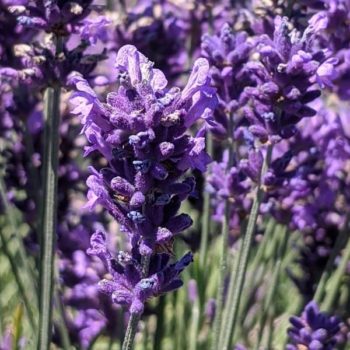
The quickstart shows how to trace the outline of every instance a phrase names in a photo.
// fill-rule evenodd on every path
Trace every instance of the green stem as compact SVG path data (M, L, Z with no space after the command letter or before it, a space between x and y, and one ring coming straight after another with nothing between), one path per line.
M127 328L126 333L122 347L122 350L131 350L133 349L134 339L136 334L138 323L140 319L140 315L138 314L131 313L130 316Z
M256 278L258 270L263 263L264 255L266 251L267 246L271 244L271 239L273 235L276 226L276 222L272 219L270 219L267 224L265 229L265 233L259 246L256 254L250 268L251 273L248 279L247 284L247 289L248 293L244 294L242 301L242 306L241 310L243 315L246 314L248 308L251 295L250 292L254 291L255 287L258 283L261 283L260 279L257 280ZM237 274L237 267L234 276L238 275ZM232 284L235 284L233 279ZM276 243L273 241L272 239L272 243ZM229 283L231 284L231 279ZM228 321L224 323L227 324Z
M267 339L266 343L267 342L265 349L272 349L272 345L274 334L274 326L273 328L274 323L274 319L275 318L271 317L269 319L268 330ZM275 306L273 303L272 308L272 312L274 315L275 311Z
M323 272L317 287L314 297L315 302L319 304L324 296L326 285L327 282L331 276L336 259L345 243L346 239L348 235L348 228L349 218L347 217L345 221L345 224L339 235L338 235L334 246L329 257L324 271Z
M188 350L197 350L197 338L199 326L200 310L199 304L199 300L197 299L194 303L192 310L192 317L190 329L190 338Z
M224 216L222 226L222 243L221 248L220 263L219 280L217 297L216 312L214 323L214 330L211 347L212 350L217 350L220 336L220 332L222 321L222 315L224 300L225 279L227 270L228 241L229 233L230 211L231 204L228 197L225 201L225 205ZM233 144L233 118L231 114L228 117L228 154L227 171L229 171L233 164L233 151L234 153Z
M228 324L224 326L227 327L223 341L220 347L220 350L228 350L231 339L234 334L239 308L241 296L245 280L249 256L254 234L261 201L263 196L262 179L267 169L270 162L272 151L272 145L269 145L267 151L261 171L259 183L257 187L248 221L247 228L242 242L240 259L238 263L238 271L236 281L236 288L232 299L232 303L228 306L231 311L231 317Z
M277 259L275 263L275 267L270 287L268 290L261 315L260 320L260 326L258 335L258 339L256 345L255 350L258 350L261 343L266 322L271 305L277 289L279 277L280 275L282 263L284 257L288 242L289 237L287 232L287 228L288 227L284 226L281 233L280 242L277 253Z
M238 255L237 257L237 253L233 258L232 263L232 267L229 285L227 296L227 302L229 303L232 299L234 294L235 286L235 282L238 271L238 261L240 260L242 251L240 248ZM229 321L231 316L231 312L229 308L225 308L224 310L223 317L223 325L227 325ZM219 340L219 344L221 344L225 336L226 328L227 327L221 327Z
M60 86L57 84L56 86L47 88L45 94L45 136L44 143L45 147L44 152L43 172L44 178L44 199L42 209L42 230L41 234L42 238L41 255L40 284L40 316L38 349L43 350L49 349L50 345L52 329L52 308L54 285L53 279L54 273L54 261L56 234L57 214L57 183L58 175L57 171L58 165L59 147L60 99Z
M340 288L345 271L346 271L347 265L350 259L350 239L348 239L347 243L345 248L339 265L336 270L334 274L334 278L328 283L331 285L331 288L327 294L324 302L321 309L323 309L328 312L331 312Z
M209 192L204 188L204 192L203 197L204 197L203 210L203 215L201 231L200 253L199 254L199 263L200 267L204 270L205 269L206 261L208 246L208 242L210 227L211 218L210 213L211 215L210 208L210 201L211 197ZM207 152L210 156L212 154L213 146L213 142L211 134L208 131L207 136L206 144Z
M67 321L65 316L64 307L60 293L56 290L56 296L57 310L57 314L58 318L57 323L62 343L62 349L67 350L71 349L69 334L67 328Z
M157 321L156 330L154 338L154 342L153 349L156 350L161 350L162 341L164 334L164 317L165 299L165 295L161 296L160 296L157 308Z

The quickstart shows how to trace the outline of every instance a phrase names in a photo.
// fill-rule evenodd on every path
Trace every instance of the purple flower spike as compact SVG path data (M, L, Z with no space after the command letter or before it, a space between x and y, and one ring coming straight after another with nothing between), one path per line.
M287 350L298 350L302 348L313 350L334 350L337 343L337 337L340 330L340 320L336 317L328 315L319 311L317 304L313 300L306 305L301 317L291 317L290 322L292 326L288 331L290 339L290 344L287 345Z
M107 103L101 103L94 92L80 75L71 76L71 82L75 84L76 91L72 99L73 113L80 116L84 132L90 144L87 151L97 151L108 161L108 166L99 171L91 169L93 174L86 180L89 188L87 208L93 209L97 205L102 205L123 228L130 240L132 251L127 262L114 257L105 249L105 235L98 231L93 235L89 252L103 260L113 279L100 281L99 289L110 296L113 302L127 306L131 313L142 314L145 302L152 297L176 289L182 285L179 274L192 260L192 255L188 254L174 264L170 264L169 259L173 257L172 246L174 237L192 225L192 220L188 215L177 213L182 201L194 192L194 178L184 178L185 172L190 169L198 169L204 171L211 158L206 154L204 138L199 136L193 137L186 133L189 127L200 118L208 120L216 103L215 90L210 86L209 67L206 59L200 59L196 61L188 83L182 92L177 88L166 89L167 81L161 70L153 68L153 64L133 46L127 45L120 49L117 54L115 67L119 82L118 91L107 94ZM149 275L143 276L141 265L141 255L147 255L150 259Z

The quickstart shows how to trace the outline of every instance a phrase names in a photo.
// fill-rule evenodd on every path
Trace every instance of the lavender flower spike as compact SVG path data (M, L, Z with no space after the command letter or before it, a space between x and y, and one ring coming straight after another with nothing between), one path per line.
M288 331L291 343L287 345L287 350L297 350L301 349L320 350L334 350L337 342L336 338L340 330L340 322L338 318L333 316L329 316L324 313L320 312L316 303L312 301L305 308L301 317L291 317L290 320L292 326Z
M143 312L144 304L151 297L176 289L182 285L179 274L193 260L190 252L174 264L169 262L173 254L171 250L173 239L192 224L191 218L186 214L177 214L181 204L194 190L195 183L192 177L184 177L186 171L192 168L204 171L210 159L205 150L204 138L198 135L193 137L186 132L198 118L209 119L216 104L216 95L208 76L209 66L206 59L198 59L195 63L187 84L182 92L177 88L167 89L167 80L161 71L153 68L153 64L133 46L127 45L119 50L116 59L116 71L120 85L117 92L108 93L106 103L101 103L95 93L81 76L77 74L70 76L71 83L76 85L76 92L72 99L73 113L80 116L83 126L83 130L90 144L86 150L85 155L97 150L108 162L108 166L100 170L91 169L92 173L87 182L89 189L87 206L91 209L98 204L103 206L122 227L132 246L131 252L119 252L115 258L105 248L105 234L99 230L92 236L90 254L98 256L104 262L113 279L100 281L99 289L110 297L114 303L125 305L131 313L139 315ZM142 261L142 256L147 256L150 263L146 274Z

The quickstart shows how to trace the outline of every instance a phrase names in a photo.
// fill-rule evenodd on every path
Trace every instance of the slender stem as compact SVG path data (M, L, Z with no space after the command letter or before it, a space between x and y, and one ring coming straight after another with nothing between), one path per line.
M263 238L261 243L260 243L253 261L250 268L251 273L248 278L247 285L247 289L248 293L244 294L242 301L242 305L241 309L243 315L246 314L249 304L251 296L251 292L255 292L255 286L261 283L261 278L257 278L258 268L260 269L262 264L265 268L265 264L263 264L264 255L266 251L267 246L275 243L274 240L271 241L276 226L276 222L272 219L270 219L267 224ZM234 276L238 275L237 274L237 266L234 272ZM236 280L232 280L232 284L234 284ZM230 297L228 303L232 302ZM228 320L224 323L228 325ZM231 285L231 279L230 282Z
M345 271L346 271L347 265L350 259L350 239L348 239L347 243L345 248L339 265L336 270L334 274L334 278L330 281L329 280L329 284L331 287L329 291L326 296L324 303L322 304L322 308L326 311L331 312L340 288Z
M270 162L272 150L272 145L269 144L261 172L259 183L255 192L254 199L249 218L246 231L243 240L241 248L242 252L238 264L238 272L236 280L236 288L232 299L232 303L229 307L231 311L231 318L229 324L225 325L227 330L220 350L227 350L229 346L231 339L234 334L235 327L238 316L238 314L241 296L245 280L249 256L255 230L257 218L259 213L259 209L263 194L263 190L261 181L267 169Z
M156 330L154 338L154 342L153 349L156 350L161 350L162 341L164 334L164 318L165 300L165 296L163 295L164 296L160 296L157 308L157 321Z
M229 285L227 296L227 302L229 303L231 299L232 300L235 288L235 284L236 278L238 271L238 261L240 260L242 251L240 248L238 255L236 254L233 258L232 263L232 267ZM225 308L223 314L223 319L222 323L223 325L227 325L229 321L231 316L231 312L229 308ZM226 327L222 326L220 332L219 343L220 345L224 338L225 337Z
M190 338L188 350L197 350L197 338L199 325L200 311L199 300L197 299L194 303L192 310L192 318L190 328Z
M272 306L272 302L276 292L279 278L281 270L282 262L284 257L288 242L289 237L287 231L287 227L283 226L281 234L280 241L277 253L277 257L271 283L267 293L260 319L260 326L258 335L258 339L256 345L255 350L258 350L262 340L264 330L270 307Z
M203 216L201 228L201 238L200 247L199 260L199 264L201 268L205 269L207 253L208 246L208 242L210 227L211 218L210 213L211 215L210 208L210 201L211 197L209 192L204 187L204 191L203 198L204 196L203 211ZM207 136L206 144L207 152L210 156L212 154L213 144L213 139L209 131L206 136Z
M64 305L60 294L57 290L55 298L57 305L57 315L58 321L57 319L58 327L62 343L62 347L64 350L68 350L71 348L69 334L67 328L67 322L64 310Z
M40 300L40 316L38 349L43 350L49 349L50 345L52 329L52 308L54 285L53 279L54 273L54 261L56 234L57 214L57 183L58 175L57 171L58 165L59 139L59 132L60 114L59 110L60 104L60 86L57 84L56 86L47 88L45 94L45 143L43 168L44 170L43 177L44 185L44 199L42 210L42 235L41 258L40 281L40 289L41 293Z
M266 344L267 342L265 349L272 349L272 343L274 336L274 326L273 328L274 322L274 318L272 317L269 318L268 330L267 339ZM275 311L275 306L276 305L272 304L272 312L274 315Z
M133 345L139 320L140 320L140 315L138 314L131 313L130 316L127 328L126 333L122 347L122 350L131 350L133 349Z
M230 211L231 204L228 197L225 201L225 205L224 216L222 226L222 243L221 248L220 263L219 280L217 298L216 313L214 323L214 330L211 347L214 350L218 349L218 345L220 334L220 330L222 322L222 314L224 301L225 281L226 274L227 270L228 241L229 233ZM228 141L229 139L228 154L227 171L229 171L232 166L233 162L233 119L232 115L228 115Z
M319 281L314 297L315 302L319 304L324 296L326 284L330 277L335 263L335 261L341 250L343 246L348 235L348 228L349 218L347 215L343 229L341 231L337 237L336 241L329 257L325 268Z

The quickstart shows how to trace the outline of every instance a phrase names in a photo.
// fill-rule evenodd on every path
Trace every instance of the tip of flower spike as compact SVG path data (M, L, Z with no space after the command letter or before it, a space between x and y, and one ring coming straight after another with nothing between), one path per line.
M193 262L193 256L192 252L188 252L176 263L175 267L176 269L179 273L184 270L187 266Z

